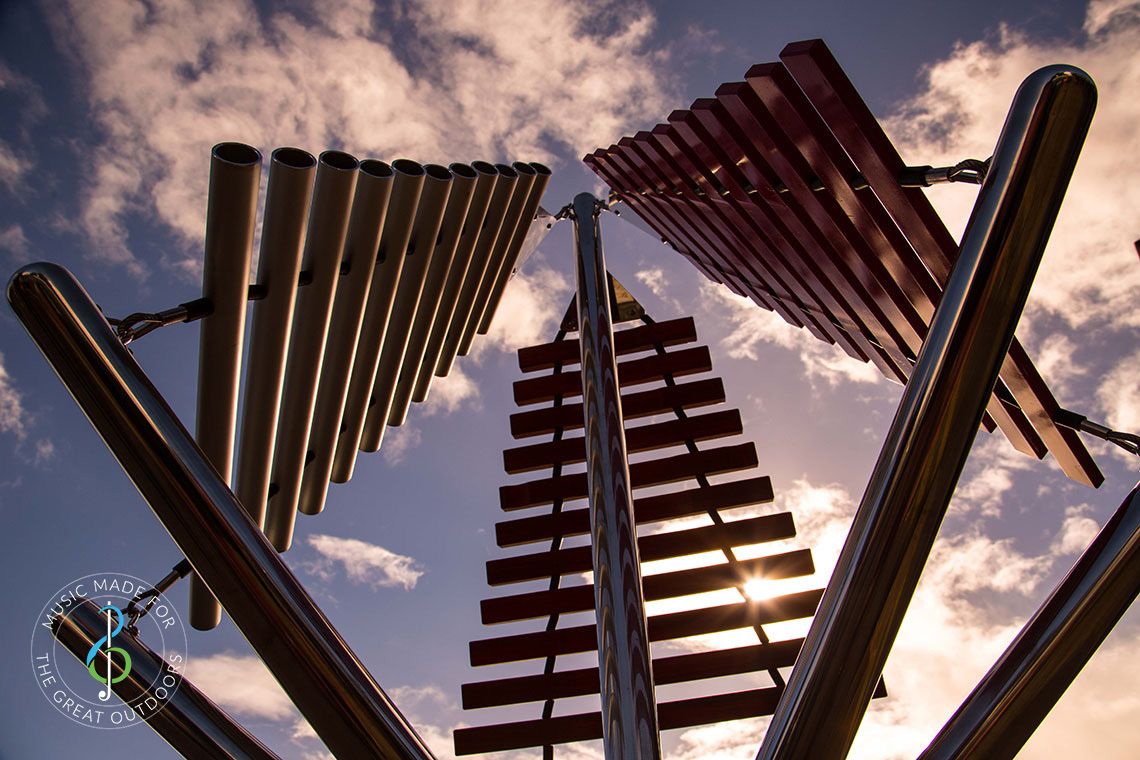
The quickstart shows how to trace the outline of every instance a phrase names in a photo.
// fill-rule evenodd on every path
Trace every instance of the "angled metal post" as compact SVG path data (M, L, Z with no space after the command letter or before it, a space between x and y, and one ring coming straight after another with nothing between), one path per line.
M1089 76L1075 67L1049 66L1029 75L1017 92L960 247L960 251L833 574L757 759L804 758L823 760L847 756L932 547L1011 341L1095 108L1096 88Z
M301 585L225 483L127 349L121 343L85 290L65 268L47 262L24 266L10 279L7 295L14 312L182 552L328 748L335 756L424 760L434 756Z
M1134 488L1075 565L923 753L919 760L955 760L982 757L995 760L1015 757L1085 665L1140 592L1140 485Z
M115 647L123 649L130 658L130 668L125 678L117 680L123 670L117 662L110 690L127 705L142 701L155 685L171 684L159 707L135 710L137 714L178 753L191 760L213 760L217 758L245 758L249 760L277 760L278 756L266 747L185 678L175 666L166 661L126 629L114 639ZM52 631L57 640L82 663L93 645L102 638L104 620L97 605L88 599L65 602L63 612L52 621Z
M577 299L580 339L586 461L589 496L604 748L607 760L657 760L661 755L652 674L626 447L614 348L608 277L600 238L599 201L587 192L576 196L572 205L577 265Z

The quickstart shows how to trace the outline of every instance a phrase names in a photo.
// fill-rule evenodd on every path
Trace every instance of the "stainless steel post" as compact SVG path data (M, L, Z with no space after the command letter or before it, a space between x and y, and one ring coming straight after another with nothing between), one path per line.
M432 758L430 751L329 622L213 468L172 410L107 324L97 306L66 269L50 263L35 263L19 269L8 285L8 300L21 322L190 563L332 753L339 757Z
M114 638L114 646L123 649L130 658L130 669L125 679L114 683L123 671L116 662L110 690L126 704L139 706L134 710L154 731L182 756L191 760L215 760L219 758L239 758L251 760L275 760L279 757L266 747L185 678L180 667L166 661L125 629ZM88 599L65 605L64 612L53 620L52 631L57 640L82 663L95 642L101 639L105 621L96 604ZM154 685L166 690L161 701L156 698ZM149 699L155 701L155 707L142 709Z
M1095 109L1096 87L1085 73L1073 67L1051 66L1035 71L1019 88L997 144L990 169L964 235L959 254L832 577L758 755L761 760L780 758L840 759L847 754L876 685L951 498L1023 307Z
M923 753L921 760L952 760L983 757L994 760L1015 757L1140 592L1140 485L1135 487L1067 575Z
M661 756L632 497L615 356L607 272L600 238L599 201L587 192L574 198L573 211L577 265L577 302L579 315L586 461L589 495L604 747L606 760L653 760Z

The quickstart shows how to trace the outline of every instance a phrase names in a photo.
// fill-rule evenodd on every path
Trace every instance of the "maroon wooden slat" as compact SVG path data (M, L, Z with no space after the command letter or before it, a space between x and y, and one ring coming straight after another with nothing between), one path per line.
M821 340L835 342L823 326L804 310L798 285L782 268L772 266L759 252L767 242L748 232L747 227L711 200L720 197L720 190L674 164L670 155L659 147L649 132L639 132L632 138L625 138L618 143L641 161L641 165L657 173L666 198L678 205L678 212L683 215L689 224L709 232L708 236L717 238L722 244L717 250L728 265L745 276L749 283L765 282L769 287L783 294L779 301L784 310Z
M602 738L601 712L596 712L472 728L457 729L454 733L456 755L505 751L549 744L558 744ZM773 714L782 690L774 688L765 688L712 696L666 702L658 705L658 723L660 729L665 730Z
M626 428L626 445L629 453L651 451L683 444L687 441L704 441L738 435L743 432L742 421L738 410L733 409L646 425ZM585 461L584 438L575 437L526 446L506 449L503 454L505 471L511 474L523 473L551 467L556 464L571 464Z
M823 292L828 292L841 311L835 315L856 326L859 333L873 338L882 348L872 349L870 356L884 374L904 379L904 365L891 357L891 352L900 349L893 338L884 342L884 324L890 324L865 282L855 274L859 269L851 269L857 258L845 248L838 249L798 204L792 203L785 197L790 191L777 192L776 187L785 187L781 172L788 173L761 146L756 144L748 129L759 129L749 114L742 114L744 125L719 101L698 100L693 106L708 106L704 111L677 111L670 115L670 122L686 149L721 163L726 174L734 174L757 189L752 198L755 205L768 211L769 222L787 243L787 254L798 263L805 277L813 277Z
M722 165L715 170L694 154L692 148L683 144L683 139L671 124L659 124L649 133L639 132L638 136L656 149L662 160L673 164L684 172L681 176L695 176L700 178L705 193L704 204L727 219L742 232L743 239L754 244L745 251L744 260L754 265L770 267L811 322L818 325L824 335L813 332L828 342L838 343L849 355L865 360L870 347L852 339L853 334L837 329L829 312L820 299L820 288L815 287L816 278L804 278L802 267L797 266L797 255L787 253L794 243L785 238L760 209L737 179L737 172L726 171Z
M634 489L683 481L701 474L708 475L738 471L757 466L758 462L754 442L739 444L630 464L630 484ZM549 504L558 499L565 501L585 498L588 492L586 474L578 473L540 479L500 487L500 504L504 512Z
M683 317L614 331L614 354L620 356L651 349L658 344L666 347L695 342L697 338L695 323L692 317ZM572 338L520 349L518 353L519 366L523 373L551 369L557 364L567 367L580 364L580 348L578 340Z
M922 190L899 186L898 176L905 164L868 107L824 43L819 39L788 44L780 54L781 59L861 172L939 284L944 285L957 255L957 245ZM1079 438L1054 423L1047 410L1057 402L1019 343L1015 338L1010 361L1003 364L1001 377L1067 475L1076 481L1096 486L1103 481L1103 476Z
M645 524L703 513L709 510L720 510L771 502L773 498L770 478L762 476L721 484L635 499L634 508L637 524ZM551 539L556 535L565 537L589 533L589 509L573 509L556 514L546 514L500 522L496 526L496 540L500 546L505 547ZM790 515L787 520L790 531Z
M858 170L782 63L754 65L746 75L747 84L772 117L771 123L806 161L811 171L826 188L826 193L813 193L813 198L834 198L835 203L824 204L838 224L853 228L867 243L869 252L878 258L893 280L899 284L921 322L923 335L941 295L941 288L882 204L870 189L856 193L850 183ZM1045 446L1027 418L1016 409L1004 406L996 397L990 397L988 412L1016 448L1024 453L1037 456L1044 455ZM717 91L719 96L724 90L737 91L741 85L729 83ZM922 344L909 345L915 355Z
M667 219L675 232L688 242L691 249L709 263L718 266L729 282L735 283L741 291L766 308L777 311L786 318L790 316L775 301L756 289L745 272L736 267L727 256L727 248L717 235L704 228L694 225L688 199L682 199L679 204L662 204L663 196L668 194L662 182L653 175L648 164L627 147L615 145L605 154L610 166L623 171L628 187L646 191L642 198L645 204L654 209L661 219Z
M638 538L639 556L645 562L714 550L789 538L796 534L790 513L779 513L724 523L642 536ZM490 560L486 563L488 584L492 586L589 571L592 566L590 546L580 546L557 550ZM587 510L575 510L564 514L573 514ZM637 513L638 523L644 522ZM583 527L580 532L585 533L588 528Z
M759 601L750 601L648 617L648 631L651 642L682 638L808 617L814 614L823 590L810 590ZM595 624L472 641L469 646L471 664L475 667L596 650L597 645Z
M888 338L900 351L913 350L921 341L925 326L890 273L873 254L866 242L846 219L829 193L814 190L809 183L812 173L805 160L786 139L763 104L747 84L731 82L718 89L718 99L698 99L686 114L708 127L724 126L729 119L742 131L755 150L761 152L787 189L787 205L802 217L805 224L821 233L827 245L821 249L826 255L838 255L870 300L865 305L875 307L882 332L878 333L882 342Z
M667 373L675 377L710 371L712 367L709 349L704 345L625 361L618 364L618 381L622 388L662 379ZM565 372L522 379L514 383L514 399L519 406L549 401L558 396L565 398L581 396L581 374L577 372Z
M782 579L807 575L815 572L810 550L805 549L739 561L735 564L724 563L643 577L643 596L646 602L713 591L740 585L754 578ZM491 625L590 610L595 607L593 584L530 592L482 600L480 607L483 625Z
M653 662L654 685L674 684L793 666L803 643L802 638L780 642L656 658ZM462 688L463 709L476 709L552 699L559 699L599 693L598 667L464 684Z
M724 269L724 260L718 248L699 231L691 229L673 207L662 207L654 202L649 189L657 189L651 177L646 176L637 165L629 161L624 151L614 146L608 150L598 150L593 154L597 160L596 166L603 169L607 175L617 179L620 185L634 190L644 190L649 194L639 195L639 202L645 211L653 215L659 223L667 227L670 233L665 238L677 241L688 250L707 262L717 262L726 273L726 281L735 291L756 298L742 276L730 268ZM758 302L768 308L773 308L773 303L762 298Z
M627 420L637 419L678 409L691 409L724 402L726 397L723 382L718 378L708 378L691 382L622 394L623 417ZM559 406L529 410L512 414L510 418L511 435L517 439L541 435L549 435L559 428L566 431L581 429L585 420L581 402Z

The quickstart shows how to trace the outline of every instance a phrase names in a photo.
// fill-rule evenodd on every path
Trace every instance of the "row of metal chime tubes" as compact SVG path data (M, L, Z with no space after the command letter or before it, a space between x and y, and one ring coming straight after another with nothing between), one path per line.
M272 153L262 226L256 286L251 292L249 282L261 167L261 153L244 144L224 143L213 148L206 230L203 294L213 308L202 323L195 437L205 454L279 552L290 548L297 510L311 515L323 511L329 483L350 480L358 450L377 451L387 426L403 424L411 401L425 401L433 376L447 376L456 357L468 353L476 332L486 333L538 208L551 171L536 163L423 165L406 159L387 163L330 150L317 157L296 148L279 148ZM195 628L210 629L220 622L220 607L196 576L191 583L190 619ZM257 297L250 336L240 437L235 435L247 299Z

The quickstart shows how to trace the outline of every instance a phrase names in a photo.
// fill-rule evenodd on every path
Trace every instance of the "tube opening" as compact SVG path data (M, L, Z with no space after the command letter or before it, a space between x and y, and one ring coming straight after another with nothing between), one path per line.
M478 173L488 175L494 175L498 173L496 167L492 164L486 161L476 160L469 165Z
M517 161L512 164L512 167L521 174L533 176L537 174L537 171L529 164Z
M247 144L232 142L223 142L215 145L212 150L212 157L217 160L236 165L249 165L261 163L261 154L257 149Z
M505 164L495 164L495 167L499 174L505 177L514 178L518 178L518 172L513 168Z
M334 169L345 171L355 171L359 166L359 162L355 157L342 151L329 150L321 153L319 159L320 163Z
M452 174L448 168L440 165L432 164L428 164L424 166L425 174L434 179L444 181L450 181L452 178Z
M381 178L391 177L394 173L392 167L385 162L373 159L366 159L360 163L360 171L370 176Z
M479 173L470 165L462 163L453 163L448 165L448 169L455 175L467 179L476 179Z
M530 162L529 166L535 170L538 175L546 176L550 176L552 173L551 169L543 164L536 162Z
M271 158L272 162L296 169L307 169L311 168L316 164L316 160L314 156L308 152L301 149L290 147L282 147L272 151Z
M424 167L417 162L407 159L397 159L390 164L394 170L399 173L414 176L421 176L425 174Z

